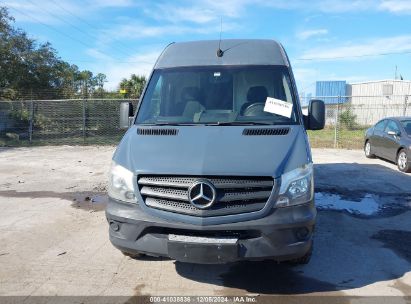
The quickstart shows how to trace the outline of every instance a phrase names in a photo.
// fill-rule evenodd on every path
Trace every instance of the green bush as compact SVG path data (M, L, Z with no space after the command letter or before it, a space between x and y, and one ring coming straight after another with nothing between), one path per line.
M350 130L355 130L359 128L359 126L357 122L356 123L357 116L350 110L352 109L347 109L339 114L339 122L341 127Z
M10 112L9 116L16 121L21 124L26 124L28 125L30 121L30 110L25 108L21 108L19 109L15 108ZM34 116L33 125L34 128L42 130L42 129L46 129L47 127L50 123L50 119L48 119L43 115L39 114L35 114Z

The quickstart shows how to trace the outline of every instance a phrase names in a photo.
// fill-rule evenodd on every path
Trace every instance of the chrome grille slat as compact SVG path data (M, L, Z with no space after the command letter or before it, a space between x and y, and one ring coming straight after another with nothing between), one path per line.
M267 177L239 177L191 176L174 176L152 175L144 175L138 177L138 188L146 206L152 208L170 212L199 216L213 216L244 213L261 210L267 202L275 185L274 179ZM191 204L188 195L189 188L198 180L207 180L216 188L217 192L216 201L209 207L205 209L200 209Z
M255 188L272 187L274 183L273 184L273 180L266 180L244 179L232 179L210 178L205 178L208 180L217 188L233 188L231 189L240 188ZM198 177L173 177L164 176L160 177L141 177L139 180L139 184L142 185L162 186L166 187L188 188L192 183L198 179Z
M212 216L217 216L229 212L228 214L236 214L248 212L257 211L262 209L266 203L265 201L261 201L250 204L225 204L217 208L212 209L208 210L204 210L198 209L189 203L168 200L164 200L156 198L146 198L146 205L152 208L171 212L190 215L207 217Z
M170 199L186 201L188 202L188 199L187 190L171 189L169 188L151 187L143 186L140 191L141 195L162 198L166 198Z
M270 195L271 191L258 191L256 192L234 192L224 193L219 200L221 202L227 202L244 200L248 200L267 199Z

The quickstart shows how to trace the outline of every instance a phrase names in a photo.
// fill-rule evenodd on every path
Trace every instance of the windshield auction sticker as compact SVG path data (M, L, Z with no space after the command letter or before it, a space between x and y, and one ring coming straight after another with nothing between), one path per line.
M267 97L265 104L264 111L267 112L283 116L289 118L291 118L293 104L277 99L271 97Z

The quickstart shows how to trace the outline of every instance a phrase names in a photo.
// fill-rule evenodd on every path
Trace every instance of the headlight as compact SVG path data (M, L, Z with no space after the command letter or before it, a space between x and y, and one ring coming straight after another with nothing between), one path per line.
M127 169L117 164L113 160L111 167L109 177L109 185L108 194L111 198L125 202L132 203L137 203L134 190L134 174Z
M311 162L309 164L286 173L281 176L281 185L279 193L279 197L275 206L278 207L284 207L302 204L306 203L312 200L314 194L313 171L313 166Z

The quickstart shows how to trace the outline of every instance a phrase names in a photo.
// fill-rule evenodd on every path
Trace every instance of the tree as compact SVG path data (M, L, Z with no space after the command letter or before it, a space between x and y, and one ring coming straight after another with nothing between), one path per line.
M126 94L125 97L130 98L139 98L146 84L147 80L145 76L140 76L135 74L131 74L130 79L125 79L125 78L121 81L119 86L121 90L126 90Z
M72 65L62 60L58 55L55 49L48 42L40 44L33 39L29 38L25 32L17 28L13 27L14 19L5 7L0 7L0 98L5 99L35 98L42 99L85 97L92 96L97 89L99 94L104 92L104 84L106 77L104 74L100 73L95 76L89 71L80 71L76 65Z
M97 87L103 89L105 81L106 82L107 82L107 78L105 74L99 73L95 76L95 80Z
M101 96L103 96L105 92L104 89L104 83L107 82L107 78L105 74L99 73L94 77L95 79L95 83L97 87L96 93Z

